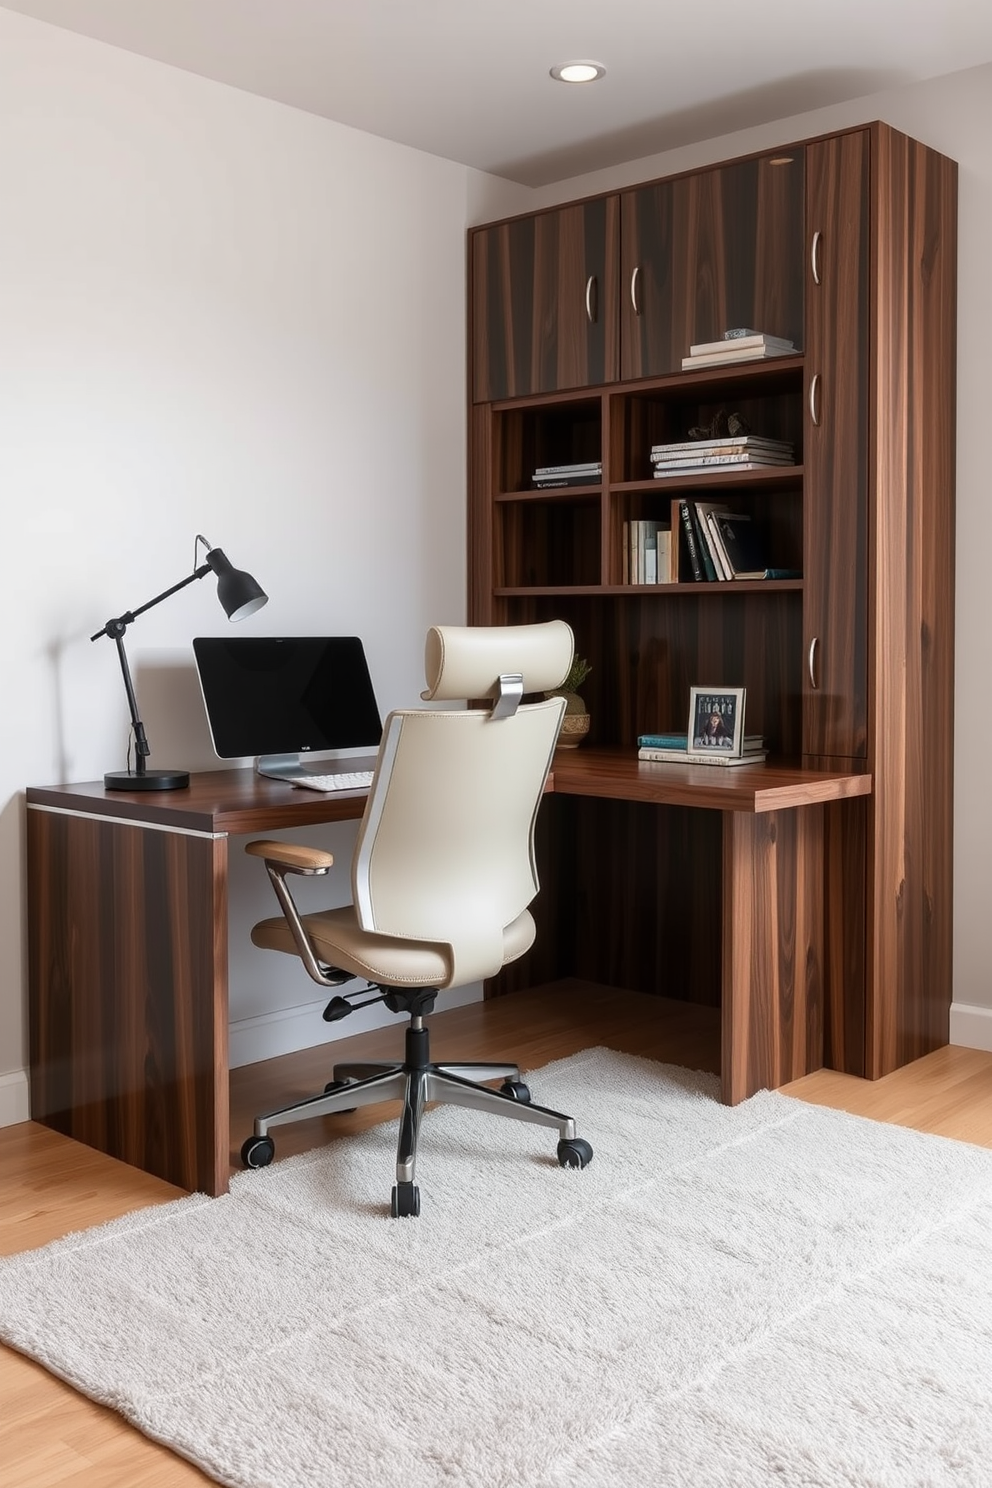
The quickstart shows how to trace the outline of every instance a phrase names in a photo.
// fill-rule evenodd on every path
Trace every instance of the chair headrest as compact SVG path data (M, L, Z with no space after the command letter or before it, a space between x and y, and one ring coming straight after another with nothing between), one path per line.
M573 630L562 620L531 625L480 627L435 626L428 631L425 650L425 674L428 686L421 695L424 700L453 700L478 699L498 693L498 678L504 674L522 674L524 694L554 690L568 675L574 652Z

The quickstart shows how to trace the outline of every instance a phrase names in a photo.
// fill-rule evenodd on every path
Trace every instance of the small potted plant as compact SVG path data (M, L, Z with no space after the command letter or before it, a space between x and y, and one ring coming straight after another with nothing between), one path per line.
M585 702L578 690L583 685L591 670L590 664L583 658L575 656L569 671L561 685L545 696L560 696L567 700L557 747L577 747L589 732L590 718Z

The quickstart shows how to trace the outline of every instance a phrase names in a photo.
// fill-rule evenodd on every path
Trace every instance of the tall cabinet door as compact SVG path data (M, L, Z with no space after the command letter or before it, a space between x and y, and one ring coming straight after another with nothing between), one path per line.
M870 273L869 206L870 140L865 130L811 144L806 151L807 202L806 219L807 327L804 438L804 646L803 755L865 761L868 751L868 509Z
M621 194L620 299L621 376L626 379L678 371L692 345L721 339L727 329L746 327L791 340L799 351L803 344L803 149L798 148L729 164L627 191Z
M617 197L608 196L513 220L475 231L471 241L473 378L473 401L481 402L600 384L617 378L616 250L617 246Z

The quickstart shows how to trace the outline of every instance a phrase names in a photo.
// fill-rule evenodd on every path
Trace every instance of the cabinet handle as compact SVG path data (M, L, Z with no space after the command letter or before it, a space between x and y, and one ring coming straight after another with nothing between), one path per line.
M809 391L809 410L812 423L817 427L820 423L820 411L818 394L820 381L820 374L816 372L811 379Z
M812 239L810 258L812 275L814 283L818 285L821 283L821 278L819 262L819 250L822 239L822 233L818 230L814 232Z
M811 641L808 654L808 673L810 685L813 690L818 690L818 684L815 664L819 641L819 636L814 636Z
M640 265L635 265L631 275L630 286L630 298L634 314L638 317L641 313L637 293L640 274Z
M596 275L590 275L587 281L585 295L585 303L587 319L590 324L595 324L597 317L595 294L597 284Z

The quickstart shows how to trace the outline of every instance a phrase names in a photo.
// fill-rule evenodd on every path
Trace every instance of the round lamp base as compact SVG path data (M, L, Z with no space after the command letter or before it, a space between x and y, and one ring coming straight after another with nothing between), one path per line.
M109 790L134 791L160 791L185 788L189 786L189 771L149 770L141 774L131 771L118 771L105 774L104 779L105 788Z

